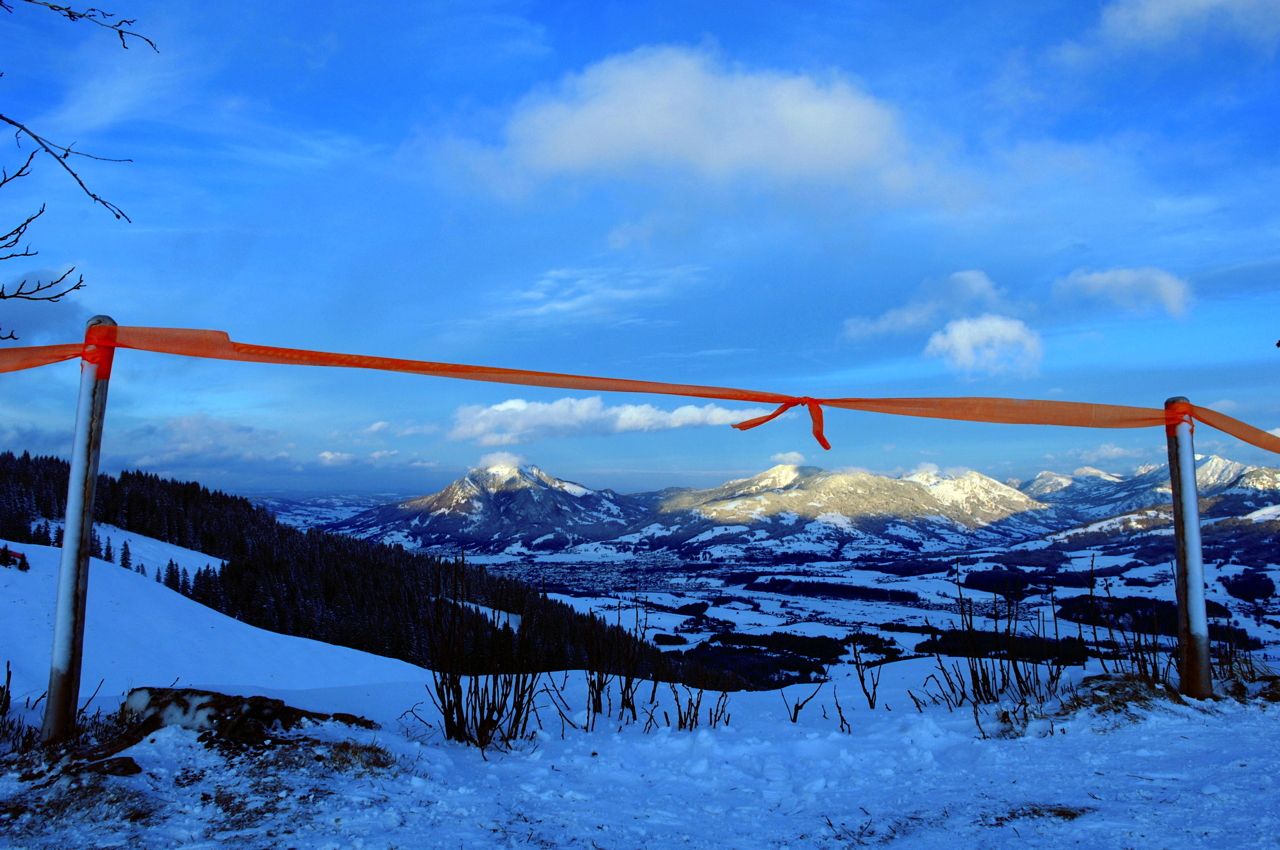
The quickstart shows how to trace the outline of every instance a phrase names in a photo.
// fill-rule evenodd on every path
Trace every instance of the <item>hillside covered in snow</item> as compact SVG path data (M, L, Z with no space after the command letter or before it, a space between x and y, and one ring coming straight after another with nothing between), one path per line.
M832 667L830 683L771 692L729 694L726 714L711 728L704 696L699 729L673 729L676 697L665 685L655 689L652 724L617 716L616 704L586 732L587 686L580 672L543 678L541 728L509 751L480 751L441 740L438 716L425 697L429 672L401 662L260 630L219 614L113 563L92 562L85 682L103 682L94 706L111 709L129 686L191 684L231 693L272 695L304 709L365 715L383 727L375 732L334 724L307 727L256 748L208 747L193 730L166 726L123 752L141 771L128 777L85 773L36 782L12 767L0 774L0 844L17 848L161 847L430 848L458 847L715 848L842 847L885 844L897 847L1133 847L1274 846L1280 790L1274 778L1280 716L1268 703L1142 701L1060 713L1051 705L1025 725L1001 723L999 706L953 712L937 704L914 709L908 690L919 693L935 662L924 658L886 665L872 710L848 661ZM14 665L15 712L35 718L24 706L41 692L47 664L56 551L14 543L28 557L30 571L0 568L0 656ZM207 556L133 538L135 548L192 567ZM792 706L811 697L792 722Z

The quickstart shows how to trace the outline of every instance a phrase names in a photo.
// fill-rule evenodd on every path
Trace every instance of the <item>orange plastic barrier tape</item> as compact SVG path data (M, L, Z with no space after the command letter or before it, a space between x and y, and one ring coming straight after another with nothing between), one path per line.
M84 346L78 343L49 346L23 347L0 349L0 372L20 371L72 359L79 358L84 350Z
M136 327L96 326L87 330L85 344L0 349L0 372L17 371L83 356L88 362L101 362L103 349L124 348L211 359L282 364L349 367L510 384L593 391L630 392L761 403L779 405L773 413L732 426L743 431L767 423L793 407L804 406L810 414L815 438L826 450L831 447L824 434L823 407L952 420L994 423L1052 425L1098 428L1131 428L1169 426L1188 417L1202 422L1260 448L1280 454L1280 438L1213 410L1186 404L1172 410L1074 402L976 397L956 398L814 398L731 388L653 382L343 354L235 343L222 331Z

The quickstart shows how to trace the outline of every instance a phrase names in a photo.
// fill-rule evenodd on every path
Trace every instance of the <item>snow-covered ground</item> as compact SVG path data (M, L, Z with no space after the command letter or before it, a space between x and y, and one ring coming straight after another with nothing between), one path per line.
M1280 834L1280 785L1273 776L1280 753L1280 709L1260 703L1155 704L1120 715L1081 714L1038 720L1013 737L984 739L972 713L914 708L906 690L919 691L934 662L920 659L885 666L875 711L869 708L850 667L840 666L792 724L786 705L811 694L815 686L729 695L729 724L678 732L663 720L675 717L671 689L658 687L651 723L600 719L590 734L564 723L544 695L541 732L509 753L479 751L443 741L435 729L403 714L412 707L430 724L437 720L424 691L430 674L409 664L246 627L113 564L93 563L84 673L87 692L104 679L100 701L107 706L132 685L190 684L228 691L278 696L303 709L360 713L383 724L378 732L328 725L302 730L311 740L247 756L205 748L191 731L166 727L126 752L143 770L138 776L64 778L40 790L12 773L0 775L0 848L155 847L405 848L564 847L603 848L839 848L880 844L909 848L1131 847L1135 848L1274 847ZM18 544L31 560L30 573L0 567L0 661L12 661L17 705L43 690L48 660L56 551ZM570 705L568 720L583 724L586 689L581 673L552 676ZM397 761L390 766L338 756L345 738L385 748ZM993 711L979 718L987 736L1002 728ZM834 696L838 696L852 731L841 732Z

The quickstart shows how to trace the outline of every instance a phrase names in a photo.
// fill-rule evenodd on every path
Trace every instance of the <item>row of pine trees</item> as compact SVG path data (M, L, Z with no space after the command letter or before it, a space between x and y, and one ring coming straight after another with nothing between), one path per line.
M93 536L94 555L126 568L151 574L157 581L205 605L255 626L431 666L446 645L452 663L472 672L513 668L544 670L607 668L723 688L742 686L736 679L662 653L621 627L578 612L518 580L491 575L483 568L314 529L304 531L279 523L268 510L243 498L142 472L125 472L118 476L99 476L94 521L210 555L216 561L191 573L171 561L164 566L139 564L126 544ZM0 539L58 546L70 468L65 460L0 453ZM489 616L453 601L460 600L522 617L519 633L496 625ZM456 634L440 633L445 622Z

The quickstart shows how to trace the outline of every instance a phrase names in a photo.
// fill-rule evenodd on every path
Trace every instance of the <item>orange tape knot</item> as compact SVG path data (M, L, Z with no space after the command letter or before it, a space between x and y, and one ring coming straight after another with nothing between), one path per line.
M87 328L81 355L83 362L97 365L96 380L105 380L110 379L115 349L118 343L118 328L114 325L95 325Z
M1194 435L1196 420L1196 407L1189 402L1177 402L1165 408L1166 432L1170 437L1174 434L1177 424L1187 423Z
M807 397L801 397L785 401L771 414L735 424L731 427L743 431L760 426L780 416L792 408L802 405L807 406L812 422L812 431L816 440L825 450L829 450L831 446L824 433L824 416L821 405L822 401Z

